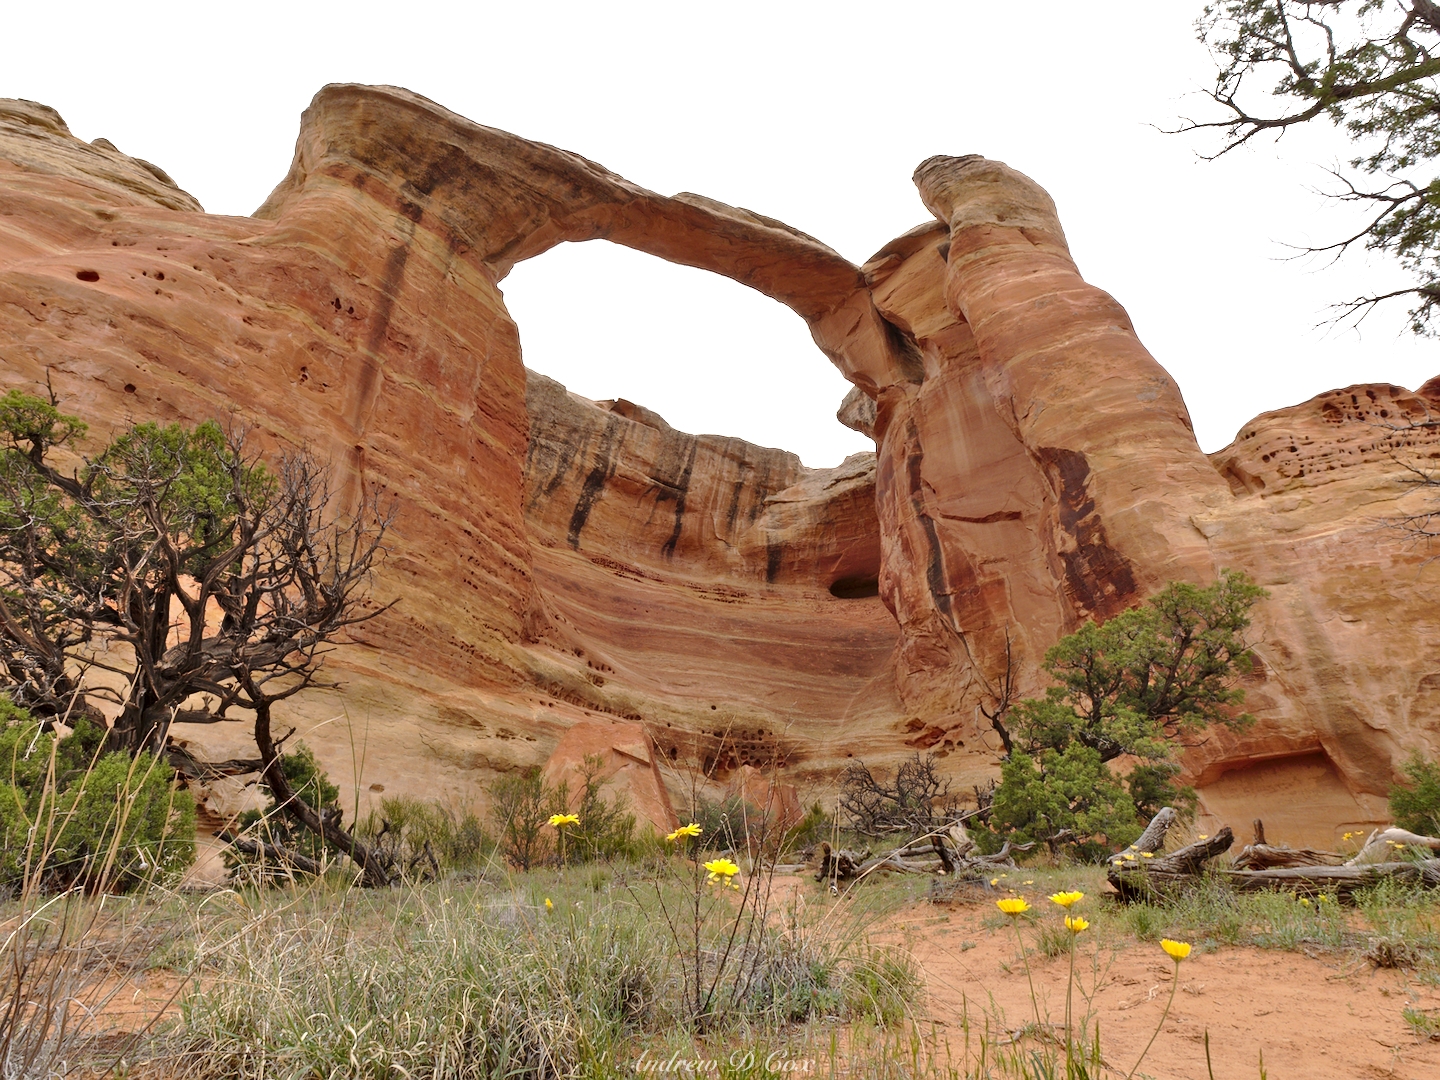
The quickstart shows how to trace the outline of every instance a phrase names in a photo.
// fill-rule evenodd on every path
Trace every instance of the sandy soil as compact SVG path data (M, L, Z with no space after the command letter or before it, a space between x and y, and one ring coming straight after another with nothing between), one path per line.
M1298 953L1223 946L1212 952L1195 951L1180 967L1180 983L1166 1026L1145 1059L1143 1071L1166 1080L1207 1080L1203 1038L1209 1031L1215 1080L1259 1077L1260 1054L1271 1080L1368 1080L1372 1078L1440 1078L1440 1042L1419 1040L1401 1018L1402 1008L1440 1009L1440 989L1422 984L1404 971L1378 969L1351 953ZM910 946L924 971L928 992L918 1012L924 1023L945 1024L957 1056L963 1042L957 1031L965 1008L975 1025L994 1007L1017 1029L1031 1016L1031 999L1013 930L983 926L995 909L987 901L940 906L921 903L894 917L884 936ZM1171 991L1173 963L1157 944L1130 941L1100 944L1100 985L1093 1002L1106 1062L1123 1076L1131 1068L1158 1022ZM1063 1024L1068 959L1032 955L1030 963L1042 1015ZM1086 936L1077 964L1088 987L1097 943Z

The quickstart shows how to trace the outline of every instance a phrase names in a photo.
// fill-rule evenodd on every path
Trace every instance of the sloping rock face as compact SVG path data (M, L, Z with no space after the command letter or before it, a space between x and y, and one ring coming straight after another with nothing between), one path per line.
M1258 667L1248 686L1256 727L1192 746L1185 759L1206 811L1235 825L1264 816L1272 837L1330 843L1335 829L1378 820L1398 762L1412 749L1440 751L1440 636L1426 555L1380 524L1425 500L1404 480L1432 454L1430 430L1405 428L1440 401L1436 388L1356 387L1257 418L1229 448L1208 457L1198 449L1179 389L1139 342L1121 305L1079 276L1050 198L1030 179L985 158L930 158L914 178L932 220L887 245L862 268L780 222L693 195L657 196L575 155L474 124L402 89L325 87L305 113L291 171L253 218L211 217L154 166L72 137L54 111L26 102L0 102L0 387L50 385L100 440L135 419L187 420L238 412L266 448L307 445L330 461L349 499L371 490L399 500L392 551L375 583L375 603L401 599L335 656L346 691L296 700L289 716L338 777L361 791L469 797L496 771L545 762L574 726L641 725L672 798L703 770L717 793L744 770L779 765L806 805L853 755L881 765L931 749L961 785L993 776L997 738L984 714L1040 688L1044 649L1088 618L1107 618L1176 578L1206 583L1223 567L1245 568L1272 592L1257 615ZM789 305L853 386L839 419L875 438L876 450L830 470L806 470L793 455L724 438L684 435L638 404L586 401L526 369L499 285L512 266L561 242L605 239L732 277ZM207 754L243 751L245 733L207 729L192 739Z

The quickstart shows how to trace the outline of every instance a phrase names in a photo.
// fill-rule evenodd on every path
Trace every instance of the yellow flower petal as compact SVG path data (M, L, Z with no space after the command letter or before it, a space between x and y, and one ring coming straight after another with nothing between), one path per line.
M1192 944L1164 938L1160 943L1163 950L1177 962L1189 956L1192 950Z
M1022 898L1009 898L996 901L997 906L1003 913L1013 916L1023 913L1029 909L1028 903Z
M1066 916L1064 921L1067 928L1074 934L1079 934L1088 928L1090 924L1084 917L1074 917Z
M739 872L739 866L727 858L719 858L703 864L704 869L709 872L712 881L719 877L731 878Z
M697 837L701 835L702 829L697 823L689 823L678 828L666 836L666 840L672 842L683 837Z
M554 814L548 819L548 824L553 827L559 827L567 825L578 825L580 821L579 817L574 814Z
M1152 852L1142 852L1141 855L1144 858L1152 858L1154 857Z
M1052 895L1048 898L1056 904L1068 909L1072 905L1083 899L1084 893L1079 891L1063 891Z
M545 907L547 911L553 910L553 904L550 898L546 897L544 901Z

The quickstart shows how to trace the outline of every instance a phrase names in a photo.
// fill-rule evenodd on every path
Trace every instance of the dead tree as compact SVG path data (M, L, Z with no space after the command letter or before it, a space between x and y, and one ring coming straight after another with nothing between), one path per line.
M904 833L918 836L959 817L958 802L950 792L950 782L939 775L933 754L922 757L918 752L899 766L891 783L879 778L861 761L852 761L841 775L839 809L848 816L852 829L865 835L874 837Z
M1001 740L1005 759L1013 753L1013 738L1004 720L1016 697L1016 674L1009 632L1007 625L1005 637L1005 667L997 686L989 688L994 703L988 708L984 705L978 706L980 712L988 721Z

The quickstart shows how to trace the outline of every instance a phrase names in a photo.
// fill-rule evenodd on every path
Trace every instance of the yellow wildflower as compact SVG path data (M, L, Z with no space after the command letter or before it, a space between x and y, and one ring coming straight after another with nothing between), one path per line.
M1161 944L1162 949L1178 963L1189 955L1192 949L1192 944L1168 939L1162 939Z
M1013 916L1023 913L1029 910L1029 904L1022 898L1009 898L996 901L997 906L1003 913Z
M1052 902L1063 907L1068 908L1082 899L1084 895L1082 891L1064 891L1051 895L1049 898Z
M708 873L708 881L713 882L721 881L723 885L737 887L733 880L739 871L739 866L727 858L719 858L704 864L704 868Z
M1075 917L1066 916L1064 920L1066 927L1074 934L1079 934L1088 928L1090 924L1085 918L1079 916Z
M1035 881L1031 880L1026 880L1022 883L1025 885L1033 885Z
M697 837L701 835L702 829L697 823L689 823L678 828L666 836L666 840L672 842L683 837Z
M553 814L548 821L549 825L557 828L568 825L578 825L580 821L579 817L574 814Z
M1309 899L1305 897L1298 898L1300 904L1308 907L1311 903Z
M1130 852L1126 852L1123 856L1124 859L1132 861L1134 860L1136 856Z
M1199 834L1198 839L1200 840L1204 840L1208 839L1208 834Z
M1142 852L1141 855L1144 858L1152 858L1154 857L1152 852Z
M544 901L545 907L547 911L553 911L553 904L550 898L546 897Z
M992 878L990 881L990 886L994 887L998 885L998 878Z

